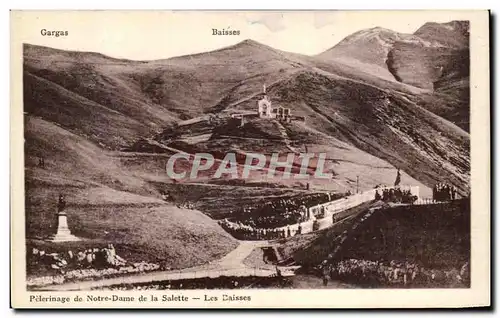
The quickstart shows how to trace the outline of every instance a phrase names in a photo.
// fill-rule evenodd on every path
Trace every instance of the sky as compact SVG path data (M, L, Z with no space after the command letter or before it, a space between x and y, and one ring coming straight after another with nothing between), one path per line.
M463 19L467 12L455 11L297 11L279 12L259 11L249 12L241 11L237 12L135 11L68 11L26 12L16 17L20 30L15 29L22 42L69 50L98 52L117 58L140 60L160 59L209 51L232 45L248 38L281 50L309 55L318 54L332 47L348 35L366 28L381 27L404 33L412 33L427 22L446 22ZM212 35L212 28L241 31L239 35L216 36ZM60 37L41 36L41 29L60 31L68 31L68 36Z

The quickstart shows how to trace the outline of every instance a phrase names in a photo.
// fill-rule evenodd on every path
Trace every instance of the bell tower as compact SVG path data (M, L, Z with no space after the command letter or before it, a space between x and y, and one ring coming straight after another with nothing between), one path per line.
M259 117L264 118L271 118L273 117L272 112L272 106L271 102L266 94L266 86L264 83L263 88L263 94L264 94L263 98L258 101L258 111Z

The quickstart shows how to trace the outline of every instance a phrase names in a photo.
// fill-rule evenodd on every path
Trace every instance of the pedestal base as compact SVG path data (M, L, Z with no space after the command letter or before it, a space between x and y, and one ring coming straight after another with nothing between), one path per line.
M49 241L56 242L77 241L81 240L76 236L72 235L68 227L67 220L67 214L64 212L59 212L58 215L58 226L57 233Z
M60 231L49 240L52 242L61 242L74 241L78 241L81 240L77 237L71 234L72 233L68 230L66 231Z

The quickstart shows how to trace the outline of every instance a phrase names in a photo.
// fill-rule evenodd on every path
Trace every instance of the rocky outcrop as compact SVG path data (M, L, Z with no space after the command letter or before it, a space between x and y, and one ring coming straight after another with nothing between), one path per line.
M77 280L82 280L92 278L100 278L130 273L136 273L157 270L161 267L159 265L145 262L131 263L117 255L113 245L109 244L106 248L92 248L74 253L71 249L63 253L48 253L43 250L33 248L28 256L28 266L41 269L44 268L54 275L49 275L37 277L28 277L27 284L29 287L50 285L53 284L61 284L68 281Z

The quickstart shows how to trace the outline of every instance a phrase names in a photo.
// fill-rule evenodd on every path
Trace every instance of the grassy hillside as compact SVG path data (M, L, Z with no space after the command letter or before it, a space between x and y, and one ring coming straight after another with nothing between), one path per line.
M358 115L362 109L348 107L352 103L366 103L365 108L377 102L380 98L393 97L399 100L408 98L411 102L444 116L453 112L449 117L459 124L468 121L463 118L465 93L457 93L450 89L450 82L442 80L438 85L442 89L436 94L420 94L409 85L399 86L399 82L349 66L333 60L329 62L322 58L317 59L279 51L252 41L245 41L236 45L216 51L151 62L119 62L89 62L85 55L72 64L58 63L56 58L38 57L44 63L35 63L30 60L33 48L26 49L26 62L27 80L47 80L46 85L57 85L58 92L63 87L67 90L50 98L45 94L37 93L38 85L31 85L33 92L26 91L27 107L29 111L48 119L54 117L66 128L113 148L128 146L140 137L157 135L161 128L176 120L198 116L206 112L218 112L230 109L254 109L263 83L268 84L270 96L283 106L291 107L296 114L310 117L315 125L321 119L320 131L326 133L334 132L334 136L350 143L363 138L356 132L340 132L342 124L337 117ZM341 46L354 49L360 40L366 41L382 34L385 43L395 43L402 37L383 30L376 29L347 38ZM82 128L64 115L72 107L84 117L100 110L96 120L85 120ZM389 155L382 158L394 166L409 166ZM67 100L71 92L85 98L77 102ZM379 149L365 147L361 149L378 157ZM418 179L429 185L436 181L414 175ZM49 106L39 108L31 96L37 96L36 100ZM93 101L82 109L80 105L88 100ZM89 72L75 72L75 68L83 68ZM110 134L103 133L103 127L109 127ZM408 148L409 156L416 155L413 149ZM341 107L332 109L331 100ZM313 105L308 95L316 95ZM382 53L390 49L384 44ZM315 105L323 99L321 108ZM361 147L359 142L354 142L355 147ZM374 135L371 127L367 133ZM378 93L371 93L376 86Z
M294 115L307 117L304 129L296 124L284 124L282 128L269 123L266 127L262 120L249 120L243 127L239 127L239 121L229 124L213 125L199 132L197 127L183 127L175 129L176 134L162 133L157 140L166 143L181 139L187 135L196 136L211 135L201 142L197 142L181 149L189 152L219 149L223 151L235 150L268 152L284 147L283 141L290 141L290 145L298 149L304 149L305 139L301 136L307 129L311 136L306 142L317 144L318 151L335 151L334 157L342 156L343 150L331 148L343 143L349 148L356 148L362 151L357 167L351 167L354 176L359 175L364 166L370 166L371 155L382 159L387 163L379 165L397 166L414 178L429 187L443 179L457 186L463 195L468 192L469 175L469 136L453 124L425 110L425 97L409 95L387 87L378 87L356 80L349 79L318 70L297 70L268 87L268 93L274 104L291 108ZM248 98L224 108L224 110L255 110L255 106L260 94L256 93ZM385 179L375 183L393 183ZM228 100L236 99L230 94ZM272 143L265 140L276 139Z
M179 267L201 264L220 257L236 247L236 241L212 220L199 211L178 208L161 200L156 189L134 172L124 167L114 153L103 150L90 142L40 118L25 116L26 158L26 225L27 239L44 238L56 232L56 220L55 216L58 195L62 193L66 196L69 227L74 234L83 238L87 245L112 243L131 260L146 260L159 261L168 266ZM45 168L38 167L38 160L41 156L45 161Z
M372 207L381 205L378 203L368 202L347 210L342 213L345 218L329 228L322 230L282 240L280 242L279 250L284 259L293 258L296 263L306 267L314 266L320 263L334 250L338 243L338 237L345 231L349 230L354 222Z
M138 251L146 249L173 265L201 263L228 252L235 246L235 241L205 214L218 218L230 215L232 209L276 198L318 191L341 192L370 189L379 184L393 184L397 168L402 169L402 184L420 185L421 195L430 196L429 188L437 182L447 182L456 186L461 194L468 194L470 177L469 134L465 131L468 121L468 68L464 66L468 60L467 26L461 23L446 25L426 25L414 35L404 35L378 28L358 32L320 56L307 56L280 51L251 40L210 52L148 62L117 59L91 52L71 52L24 44L24 97L26 156L26 195L27 233L30 238L48 236L53 230L55 206L59 192L67 196L70 227L83 237L98 242L110 240ZM302 180L267 179L265 170L256 173L248 180L212 179L212 171L206 171L196 182L172 182L165 173L165 162L177 151L245 154L249 152L270 153L326 152L332 179L310 181L310 191ZM262 95L263 83L274 106L289 107L294 115L306 117L305 122L280 123L268 120L249 120L241 128L238 122L229 120L229 113L236 111L255 111L257 101ZM171 194L171 204L160 199L160 190ZM39 157L45 158L45 169L37 166Z
M399 207L377 211L358 227L357 231L348 237L335 257L340 259L345 258L353 258L375 260L391 260L408 261L422 264L429 267L437 268L460 267L470 258L470 201L465 200L453 203L454 204L406 207Z
M197 152L211 153L216 158L222 159L229 152L237 153L243 155L247 153L257 153L266 155L269 161L272 153L279 152L281 161L285 161L287 155L296 153L295 166L291 173L299 173L301 162L297 154L298 152L322 153L326 154L325 171L333 174L332 179L320 179L312 177L318 166L317 158L310 161L308 171L311 176L309 180L274 178L268 178L266 169L250 173L249 179L241 180L240 185L253 186L257 183L266 183L270 186L285 186L305 190L306 182L310 184L311 191L324 190L339 192L356 191L358 186L360 191L371 189L378 184L393 184L396 174L396 168L388 162L351 145L348 139L339 133L338 138L332 133L327 130L334 125L319 118L318 123L310 122L314 120L312 114L305 123L297 121L290 123L281 123L277 121L264 119L247 119L244 126L240 126L240 120L222 120L220 125L198 123L180 127L169 133L163 133L158 141L171 147L193 154ZM211 169L201 172L195 182L207 182L219 184L235 185L234 180L229 180L229 176L224 175L221 179L212 179L219 164L215 164ZM427 186L405 170L402 177L402 183L420 186L421 195L429 196L431 192ZM192 136L209 135L206 139L188 144L182 141L187 131L191 131ZM162 161L157 161L155 172L163 168L167 158ZM186 170L191 166L182 161L178 165ZM237 168L240 176L243 168L244 159ZM359 176L359 183L355 182ZM340 138L347 140L342 142Z
M403 170L412 177L429 186L444 179L460 188L464 194L468 191L469 175L469 136L459 128L427 111L407 98L397 93L352 81L309 72L303 72L286 82L282 82L275 89L278 103L290 106L294 114L306 115L308 126L350 144L363 151L378 157Z
M372 205L368 203L355 208L349 212L352 217L338 223L332 227L321 231L291 238L284 241L280 248L281 253L286 257L292 257L297 263L307 267L317 265L323 260L328 258L333 260L354 259L388 261L392 260L414 262L430 268L439 268L460 267L469 259L470 243L470 201L465 200L451 204L420 206L382 207L353 230L353 225L359 221ZM344 232L347 239L341 241ZM333 253L339 247L339 251Z

